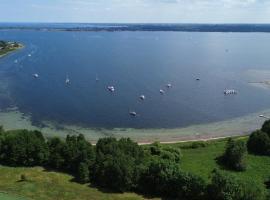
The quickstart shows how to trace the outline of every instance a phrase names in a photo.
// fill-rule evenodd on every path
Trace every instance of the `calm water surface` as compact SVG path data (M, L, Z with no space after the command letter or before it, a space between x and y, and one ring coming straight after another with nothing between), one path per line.
M259 69L266 70L270 69L270 34L256 33L192 33L170 32L47 32L10 30L0 32L1 39L21 42L25 45L24 49L0 59L0 75L2 87L0 98L0 105L2 109L11 106L17 106L20 111L30 116L33 123L38 124L46 120L66 124L74 124L89 127L103 127L108 128L119 127L148 128L172 128L224 120L270 108L270 91L251 87L242 75L247 69ZM238 95L224 96L222 91L226 88L238 90ZM116 89L115 93L109 93L105 88L112 84ZM140 115L135 118L129 116L129 111L135 111ZM142 93L147 97L144 103L138 99ZM71 85L67 86L65 81L67 74L71 81ZM164 86L170 82L173 87L169 90ZM37 72L40 76L37 80L31 75ZM165 95L160 95L159 89L165 90ZM95 81L97 75L100 81ZM200 81L195 80L200 77Z

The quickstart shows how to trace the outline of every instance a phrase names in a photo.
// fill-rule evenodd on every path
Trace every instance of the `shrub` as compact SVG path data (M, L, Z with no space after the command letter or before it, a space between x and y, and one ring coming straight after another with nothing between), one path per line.
M267 120L267 122L266 120L262 126L261 131L267 133L270 138L270 120Z
M266 155L270 155L270 138L266 133L259 130L258 130L254 132L250 135L250 136L248 140L247 145L249 152L256 153L254 154Z
M142 174L139 186L141 192L177 198L184 200L198 200L203 198L205 190L206 184L201 178L182 171L177 163L162 159L158 158L154 158L149 164L147 168Z
M223 155L221 156L220 161L227 167L234 170L241 171L245 170L246 167L244 161L244 157L247 151L246 145L244 141L240 140L233 140L230 138L227 143L226 149Z
M27 181L28 180L25 174L22 174L20 178L20 181L24 182L22 181Z
M148 146L146 150L147 150L151 157L152 156L159 157L159 158L175 162L179 163L181 159L181 152L179 148L175 148L170 146L164 145L160 145L160 144L156 142L149 146Z
M212 175L212 179L211 183L208 187L208 199L215 200L262 200L265 198L264 195L263 188L257 185L252 182L243 182L238 179L235 177L226 173L220 171L214 170Z

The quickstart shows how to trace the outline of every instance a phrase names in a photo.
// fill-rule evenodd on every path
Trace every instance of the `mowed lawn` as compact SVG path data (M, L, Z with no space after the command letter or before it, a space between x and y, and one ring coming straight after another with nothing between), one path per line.
M209 182L210 180L211 173L215 168L225 170L216 163L216 158L222 155L225 149L226 144L227 140L225 139L220 140L205 142L205 147L201 147L193 149L191 148L186 149L182 148L182 152L183 156L181 164L183 170L191 172L202 177ZM265 180L270 177L270 157L264 156L259 156L247 154L246 158L247 170L243 172L237 172L226 170L228 172L235 175L244 180L250 180L255 181L256 184L264 184ZM176 144L173 146L184 147L191 146L192 143L184 143L180 144ZM248 137L242 137L240 138L236 138L242 140L247 141ZM201 141L200 144L204 144Z
M133 193L126 193L122 194L116 193L102 192L95 188L89 186L76 183L72 181L73 177L62 173L54 172L49 172L40 167L30 168L15 168L0 166L0 191L6 193L0 193L0 199L7 200L29 200L33 199L42 200L105 200L119 200L123 199L132 200L140 200L145 199L144 197L137 195ZM26 175L27 181L20 181L22 173ZM10 194L11 196L7 195Z

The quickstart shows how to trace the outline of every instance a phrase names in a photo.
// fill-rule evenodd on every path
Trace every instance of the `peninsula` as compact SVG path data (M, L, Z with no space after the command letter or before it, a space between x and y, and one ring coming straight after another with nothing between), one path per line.
M0 40L0 57L2 57L8 54L9 53L14 51L23 47L23 45L17 42L4 41Z

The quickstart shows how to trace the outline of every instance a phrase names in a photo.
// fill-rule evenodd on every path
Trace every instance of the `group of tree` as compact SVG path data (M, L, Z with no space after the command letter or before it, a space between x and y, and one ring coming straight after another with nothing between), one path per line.
M255 154L262 155L270 156L270 120L266 120L268 121L265 121L261 129L261 130L254 131L250 136L248 141L247 143L248 151Z
M259 200L263 198L262 190L251 184L244 183L234 177L228 176L219 171L214 171L212 175L212 181L208 184L199 176L186 172L181 169L181 163L182 157L180 149L170 146L157 143L145 146L141 146L129 139L125 138L118 140L114 138L103 138L98 141L96 146L92 146L82 135L68 135L64 140L59 138L46 138L38 131L31 131L23 130L6 132L0 128L0 163L11 166L42 166L49 169L63 171L74 175L76 180L82 183L91 183L97 186L120 192L133 191L149 195L162 196L176 199L187 200L211 199L216 200ZM234 163L235 159L242 166L236 151L244 151L240 143L231 141L228 145L228 149L223 156L229 158L228 163Z
M0 47L4 48L9 44L5 41L0 40Z

